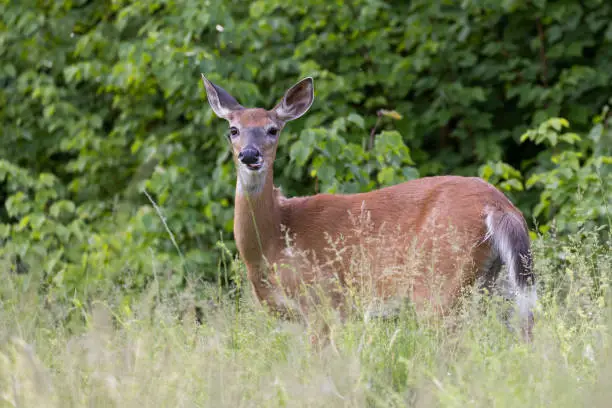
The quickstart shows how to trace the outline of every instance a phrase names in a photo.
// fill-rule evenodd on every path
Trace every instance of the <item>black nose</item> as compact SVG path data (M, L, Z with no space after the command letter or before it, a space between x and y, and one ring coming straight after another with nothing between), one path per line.
M259 161L261 157L261 153L256 148L252 147L246 147L239 153L238 158L241 162L247 165L255 164Z

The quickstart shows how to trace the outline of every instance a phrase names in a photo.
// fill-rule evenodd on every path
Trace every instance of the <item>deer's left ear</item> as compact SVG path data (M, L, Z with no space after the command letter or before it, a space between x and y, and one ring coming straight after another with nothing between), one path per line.
M300 117L308 111L314 100L314 91L313 80L311 77L307 77L290 88L285 94L281 101L273 110L277 117L284 122L296 119Z

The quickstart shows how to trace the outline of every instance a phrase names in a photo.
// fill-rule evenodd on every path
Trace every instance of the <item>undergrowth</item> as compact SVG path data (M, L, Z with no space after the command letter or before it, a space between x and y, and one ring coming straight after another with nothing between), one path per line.
M595 234L579 234L564 240L549 236L534 241L535 270L538 276L539 303L533 343L524 343L500 318L506 306L502 300L471 293L456 311L442 321L423 319L406 309L393 319L362 319L356 316L343 324L331 324L332 343L318 351L311 346L308 331L298 323L278 320L253 301L239 261L228 261L219 268L220 282L233 276L234 290L221 292L217 286L188 285L181 293L166 291L157 278L136 301L127 302L120 296L121 287L102 293L93 290L85 305L74 296L72 302L55 302L47 297L37 274L16 274L8 268L0 269L0 407L288 407L499 406L607 406L612 397L611 308L612 255L608 243L599 242Z

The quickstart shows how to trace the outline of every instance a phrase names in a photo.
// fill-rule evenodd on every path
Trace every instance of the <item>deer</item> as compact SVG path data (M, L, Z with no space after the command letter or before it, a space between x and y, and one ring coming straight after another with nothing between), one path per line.
M314 102L314 80L308 76L288 89L278 104L270 110L244 107L224 89L210 81L202 74L208 102L214 113L229 123L228 138L237 172L234 208L234 237L240 258L245 265L252 292L260 303L284 316L307 316L308 308L303 287L318 285L327 293L331 306L342 312L348 288L361 288L374 299L373 315L399 299L411 302L419 312L430 305L439 315L451 310L464 289L477 284L490 290L505 264L507 271L507 298L513 302L524 338L530 340L534 322L533 313L537 297L528 226L522 214L501 191L481 178L449 175L424 177L367 192L351 194L317 194L310 196L287 198L274 184L274 163L281 133L287 123L304 115ZM355 272L354 258L366 259L367 271ZM329 250L340 243L343 249ZM361 228L359 220L369 226ZM310 296L317 301L323 301L320 297Z

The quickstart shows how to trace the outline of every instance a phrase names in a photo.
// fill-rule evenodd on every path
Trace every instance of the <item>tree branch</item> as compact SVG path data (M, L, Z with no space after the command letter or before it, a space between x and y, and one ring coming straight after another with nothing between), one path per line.
M536 21L537 31L538 29L538 34L541 46L540 47L540 60L542 68L541 80L544 87L548 87L548 83L547 79L548 73L548 61L546 55L545 41L546 41L544 29L540 17Z
M370 135L368 151L373 149L375 136L377 129L380 124L382 117L383 116L381 110L377 111L377 120L374 126L371 130Z

